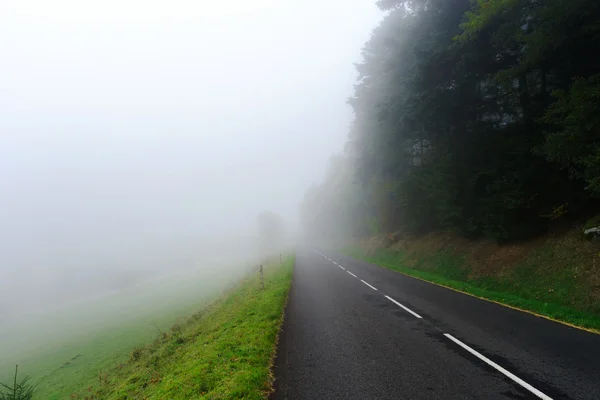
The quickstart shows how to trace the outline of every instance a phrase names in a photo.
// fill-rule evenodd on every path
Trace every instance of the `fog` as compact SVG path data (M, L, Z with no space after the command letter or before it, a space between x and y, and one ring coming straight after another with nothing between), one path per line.
M280 215L285 222L288 239L294 237L298 223L298 206L308 186L323 175L332 153L341 151L352 115L345 101L352 93L356 75L353 64L360 60L360 49L381 16L371 0L282 2L269 0L229 2L108 0L100 2L69 0L5 0L0 3L0 283L0 328L28 315L39 315L91 299L115 295L161 277L222 271L227 274L233 264L245 268L256 259L256 216L266 210Z

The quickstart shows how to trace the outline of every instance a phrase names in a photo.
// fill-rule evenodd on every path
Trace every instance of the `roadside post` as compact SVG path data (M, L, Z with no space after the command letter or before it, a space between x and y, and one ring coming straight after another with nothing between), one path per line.
M259 270L260 274L261 288L262 289L264 289L264 277L263 270L263 266L261 263Z

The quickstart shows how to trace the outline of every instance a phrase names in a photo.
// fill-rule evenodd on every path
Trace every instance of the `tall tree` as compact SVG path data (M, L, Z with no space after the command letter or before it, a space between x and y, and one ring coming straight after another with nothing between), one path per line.
M285 228L283 218L277 214L269 211L261 212L257 217L257 221L259 238L259 249L261 258L269 257L281 251L285 243Z
M600 53L596 51L600 34L600 3L595 0L414 0L379 0L377 5L388 12L363 49L363 61L356 66L359 74L354 96L348 100L356 116L348 137L346 167L332 167L352 174L328 174L323 182L307 199L306 212L314 218L327 210L328 225L339 226L358 235L399 229L419 233L437 229L452 230L469 237L485 236L500 240L518 240L543 232L557 216L575 218L597 206L595 198L600 195L600 119L598 96L600 92Z

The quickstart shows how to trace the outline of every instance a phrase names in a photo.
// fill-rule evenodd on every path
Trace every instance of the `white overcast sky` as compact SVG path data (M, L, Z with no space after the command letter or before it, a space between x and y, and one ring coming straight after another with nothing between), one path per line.
M70 261L85 266L84 257L96 259L107 253L137 252L144 246L168 246L178 239L187 240L254 226L258 211L273 210L293 222L306 187L321 177L332 153L341 151L352 115L345 101L352 93L356 74L352 63L360 61L360 50L381 17L374 0L231 0L227 1L185 0L0 0L0 287L11 269L42 268Z

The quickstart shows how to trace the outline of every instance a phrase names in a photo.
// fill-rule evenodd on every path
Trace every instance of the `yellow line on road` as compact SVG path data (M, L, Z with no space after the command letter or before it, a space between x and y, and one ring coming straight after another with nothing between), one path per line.
M567 322L563 321L528 310L494 300L489 299L445 285L431 281L389 268L383 265L375 264L379 266L408 277L416 279L466 295L482 300L493 303L518 311L533 315L537 317L552 321L553 322L568 326L576 329L600 335L600 330L593 329L580 326Z

